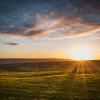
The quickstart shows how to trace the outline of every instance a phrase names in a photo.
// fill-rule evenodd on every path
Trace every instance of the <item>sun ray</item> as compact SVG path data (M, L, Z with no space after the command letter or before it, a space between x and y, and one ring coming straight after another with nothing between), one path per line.
M85 67L84 65L84 61L80 62L83 64L81 64L82 70L82 75L83 79L84 89L87 90L86 82L86 78L85 75L86 77L85 70L84 66Z

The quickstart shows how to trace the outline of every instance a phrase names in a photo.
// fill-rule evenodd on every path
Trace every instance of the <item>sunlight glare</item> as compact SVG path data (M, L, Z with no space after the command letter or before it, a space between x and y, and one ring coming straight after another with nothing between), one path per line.
M90 60L94 57L92 55L93 53L91 49L89 47L79 46L80 47L75 47L71 49L73 50L70 50L70 54L72 59L79 60Z

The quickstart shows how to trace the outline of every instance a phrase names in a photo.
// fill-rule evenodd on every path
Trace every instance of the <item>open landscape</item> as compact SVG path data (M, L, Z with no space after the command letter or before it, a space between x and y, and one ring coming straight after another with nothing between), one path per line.
M100 100L100 0L0 0L0 100Z
M100 61L70 61L53 59L47 60L49 59L42 61L44 60L38 60L38 59L32 62L32 59L27 61L27 63L20 62L23 61L19 59L16 63L16 58L15 60L11 60L10 58L11 63L7 64L0 64L0 100L100 100ZM77 73L74 73L71 71L75 68L73 67L77 67ZM1 61L5 59L0 60ZM6 59L5 62L6 63ZM31 64L30 62L31 60Z

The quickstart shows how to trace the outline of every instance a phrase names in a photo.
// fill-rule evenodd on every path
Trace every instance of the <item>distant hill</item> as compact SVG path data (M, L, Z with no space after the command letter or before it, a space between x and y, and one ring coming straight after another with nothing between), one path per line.
M71 68L73 69L74 67L78 67L78 66L80 62L71 60L63 59L53 59L55 58L51 59L52 58L48 59L0 59L0 71L16 71L14 72L18 71L22 72L25 71L59 71L57 70L62 71L66 71L66 70ZM93 71L99 71L100 67L99 69L100 64L100 60L94 60L90 61L86 61L85 67L87 64L91 69L92 67ZM81 64L80 67L81 69Z
M19 58L8 58L6 59L0 59L0 64L6 64L19 63L28 63L41 62L47 62L60 61L69 61L71 59L63 59L49 58L41 58L37 59L39 58L35 59L36 58L32 59L27 59L21 58L23 59Z

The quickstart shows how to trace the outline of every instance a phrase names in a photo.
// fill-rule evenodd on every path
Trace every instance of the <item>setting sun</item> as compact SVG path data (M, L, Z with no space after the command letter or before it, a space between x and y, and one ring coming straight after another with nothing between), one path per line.
M91 48L89 47L83 46L79 46L77 47L73 47L70 51L70 55L72 59L79 60L89 60L93 59L93 52Z

